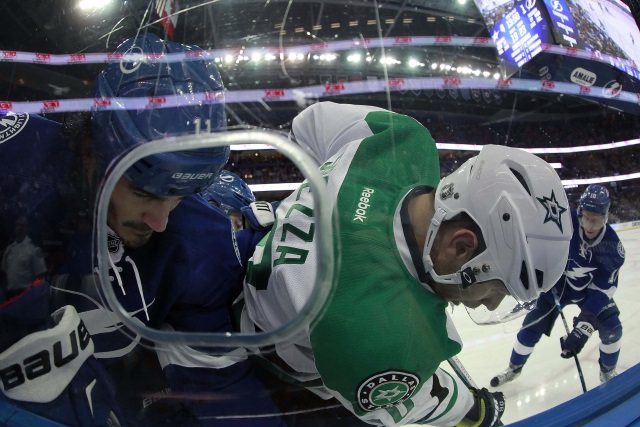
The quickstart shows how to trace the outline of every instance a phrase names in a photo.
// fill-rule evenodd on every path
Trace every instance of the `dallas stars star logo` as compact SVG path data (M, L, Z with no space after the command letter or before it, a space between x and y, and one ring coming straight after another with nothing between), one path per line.
M567 208L560 206L557 201L553 189L549 198L545 196L541 198L536 196L536 198L542 205L546 210L546 214L543 223L546 223L550 221L554 222L559 228L562 233L563 231L561 219L563 213L567 211Z
M415 374L409 372L399 371L387 371L371 376L361 383L357 391L357 400L361 408L365 411L374 411L380 409L387 409L401 404L411 398L420 383L420 378Z

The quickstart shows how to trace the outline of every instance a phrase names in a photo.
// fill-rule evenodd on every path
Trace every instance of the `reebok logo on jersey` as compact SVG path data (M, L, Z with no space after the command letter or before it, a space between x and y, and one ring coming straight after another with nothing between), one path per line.
M388 371L373 376L365 380L358 388L356 396L360 407L365 411L372 411L382 409L389 408L402 403L410 398L415 391L420 381L418 376L409 372L397 371Z
M371 195L374 193L374 189L372 189L365 187L362 192L358 202L353 220L354 222L358 222L365 223L367 218L367 210L370 206Z

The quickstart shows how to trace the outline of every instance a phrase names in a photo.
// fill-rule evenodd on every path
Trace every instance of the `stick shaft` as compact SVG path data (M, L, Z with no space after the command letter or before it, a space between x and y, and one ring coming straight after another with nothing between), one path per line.
M451 366L456 373L465 384L469 388L477 388L477 386L468 372L456 356L452 356L448 361Z
M567 336L570 334L570 331L557 294L554 289L553 294L556 305L556 307L559 312L563 322ZM587 393L587 389L583 374L579 360L577 354L573 354L575 362L578 372L583 392L583 393Z

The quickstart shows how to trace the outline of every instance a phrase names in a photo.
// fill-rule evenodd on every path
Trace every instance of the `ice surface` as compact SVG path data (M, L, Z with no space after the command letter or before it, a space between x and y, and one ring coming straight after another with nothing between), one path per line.
M517 379L498 388L505 394L507 403L503 421L507 424L524 419L565 402L583 393L574 359L561 359L559 338L566 333L562 321L558 317L550 337L543 336ZM463 350L458 356L479 387L487 387L491 390L497 389L489 387L490 378L506 368L522 319L500 325L478 326L471 321L464 309L456 307L452 316L464 343ZM634 279L640 264L640 228L617 231L625 247L626 259L620 273L618 289L614 298L620 309L623 328L622 348L617 370L619 374L640 362L637 339L640 334L640 289ZM587 388L590 390L600 385L598 359L600 342L596 332L586 344L579 357ZM563 309L570 327L572 318L580 312L574 304Z

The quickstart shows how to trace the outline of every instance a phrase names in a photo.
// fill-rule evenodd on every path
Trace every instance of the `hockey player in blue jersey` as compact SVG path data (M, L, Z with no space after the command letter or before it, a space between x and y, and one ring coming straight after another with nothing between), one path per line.
M97 426L122 424L123 417L115 398L113 386L104 367L92 354L94 346L74 307L68 305L52 312L50 305L51 295L50 284L39 280L22 293L0 304L0 424L8 426L50 426L59 424ZM55 207L63 197L59 190L65 187L65 173L69 170L72 156L62 135L62 124L39 116L12 113L0 116L0 170L3 176L12 176L19 185L32 184L33 191L19 193L15 201L24 208L23 213L37 219L39 228L55 239L55 226L61 219ZM56 264L48 260L48 267Z
M201 194L209 203L220 208L230 217L233 226L236 231L244 228L243 208L247 208L252 203L256 201L255 197L249 186L237 175L227 170L222 170L212 185L205 189Z
M512 351L508 368L491 379L491 386L496 387L518 378L525 363L543 334L549 335L558 316L554 294L559 298L560 307L569 304L577 304L581 311L574 321L574 327L570 334L561 338L561 357L570 358L580 353L588 339L597 329L601 342L599 350L600 381L604 382L617 375L616 368L621 347L622 327L619 317L619 310L613 298L617 288L619 271L624 262L625 254L624 248L617 234L607 222L608 213L611 201L608 190L601 185L591 184L581 196L578 209L572 212L573 230L569 256L564 276L558 282L551 291L542 294L538 299L535 308L525 318Z
M137 321L151 328L192 332L228 332L232 330L228 308L240 291L247 261L262 234L253 229L234 234L229 219L197 195L210 185L228 159L230 147L215 147L186 152L169 152L148 156L134 164L118 181L110 198L108 213L109 277L120 304ZM51 309L72 310L86 340L82 346L85 363L74 367L79 375L88 363L99 362L99 387L107 391L104 405L89 398L88 380L80 382L72 405L46 405L56 400L39 400L45 407L25 404L34 400L15 398L36 395L41 391L30 381L2 382L3 401L69 425L114 424L104 418L112 413L120 425L146 425L278 426L282 422L273 415L276 411L262 385L254 376L244 352L148 342L122 324L106 304L93 266L70 252L64 264L75 267L52 278L50 303ZM197 132L201 129L223 129L226 123L223 104L195 102L195 94L222 92L223 88L219 73L211 61L197 59L179 63L152 61L111 63L97 78L95 98L140 98L182 95L187 105L169 108L149 108L137 110L96 110L91 114L90 128L80 126L77 135L90 135L101 171L107 174L121 155L148 141ZM174 53L195 53L200 49L163 41L152 34L125 41L116 52L137 51L156 57ZM32 289L21 298L11 302L11 313L26 309L36 295ZM39 327L56 338L50 320L24 332L37 332ZM42 374L42 381L56 383L58 370ZM5 366L0 361L0 374L15 372L20 365ZM97 405L107 408L98 420L90 409ZM72 369L66 369L64 378L76 384ZM3 329L14 317L1 317ZM114 401L108 391L113 391L118 407L109 410ZM69 406L76 412L64 412ZM7 386L14 391L7 395Z

